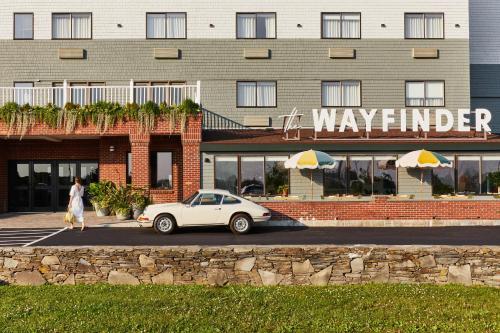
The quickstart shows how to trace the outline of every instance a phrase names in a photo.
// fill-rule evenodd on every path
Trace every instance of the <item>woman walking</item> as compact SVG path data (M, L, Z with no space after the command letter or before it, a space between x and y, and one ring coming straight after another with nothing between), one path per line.
M70 197L68 207L69 211L70 210L77 222L81 223L81 230L82 232L85 228L83 213L84 211L84 207L82 198L84 194L84 189L81 183L81 177L75 177L75 184L71 188L69 195ZM71 223L70 229L73 229L73 225Z

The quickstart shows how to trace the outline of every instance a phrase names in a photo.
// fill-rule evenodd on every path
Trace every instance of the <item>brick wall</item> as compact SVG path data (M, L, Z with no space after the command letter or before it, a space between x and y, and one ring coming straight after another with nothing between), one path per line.
M201 188L201 172L200 149L200 145L202 137L202 117L198 117L189 119L186 130L181 136L183 151L182 162L183 160L182 175L183 184L182 189L182 197L185 199L193 193Z
M467 220L471 219L500 220L500 200L496 199L486 200L433 200L391 200L386 197L376 197L370 201L314 201L294 202L290 201L284 202L265 202L261 204L270 209L274 220L371 220L404 219L416 220L423 219L434 219Z

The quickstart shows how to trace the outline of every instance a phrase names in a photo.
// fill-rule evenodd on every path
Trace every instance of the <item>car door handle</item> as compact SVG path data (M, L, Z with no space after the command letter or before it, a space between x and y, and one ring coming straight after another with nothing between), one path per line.
M214 210L221 210L220 206L219 208L215 208Z

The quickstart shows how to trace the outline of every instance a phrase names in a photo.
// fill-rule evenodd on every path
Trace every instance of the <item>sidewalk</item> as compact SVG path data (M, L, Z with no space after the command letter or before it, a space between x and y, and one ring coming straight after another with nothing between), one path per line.
M65 212L59 212L55 213L47 212L41 213L12 213L0 214L0 228L62 228L68 226L63 223ZM134 220L122 221L118 221L115 216L97 217L95 213L90 211L84 213L85 225L89 227L136 227L139 225ZM78 222L74 227L79 227Z

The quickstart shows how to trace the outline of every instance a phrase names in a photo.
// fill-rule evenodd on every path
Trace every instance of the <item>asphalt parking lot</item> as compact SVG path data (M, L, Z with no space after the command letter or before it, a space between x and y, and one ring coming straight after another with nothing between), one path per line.
M64 228L53 229L39 228L26 228L22 229L4 228L0 228L0 247L24 247L34 245L38 242L42 240L53 236L65 230Z
M167 246L188 245L211 246L240 245L340 245L365 244L392 245L500 245L500 227L450 227L418 228L319 228L286 228L282 227L264 228L255 228L249 235L234 235L224 227L179 229L175 234L165 236L157 234L150 228L111 228L96 227L83 230L66 230L36 242L28 246Z

